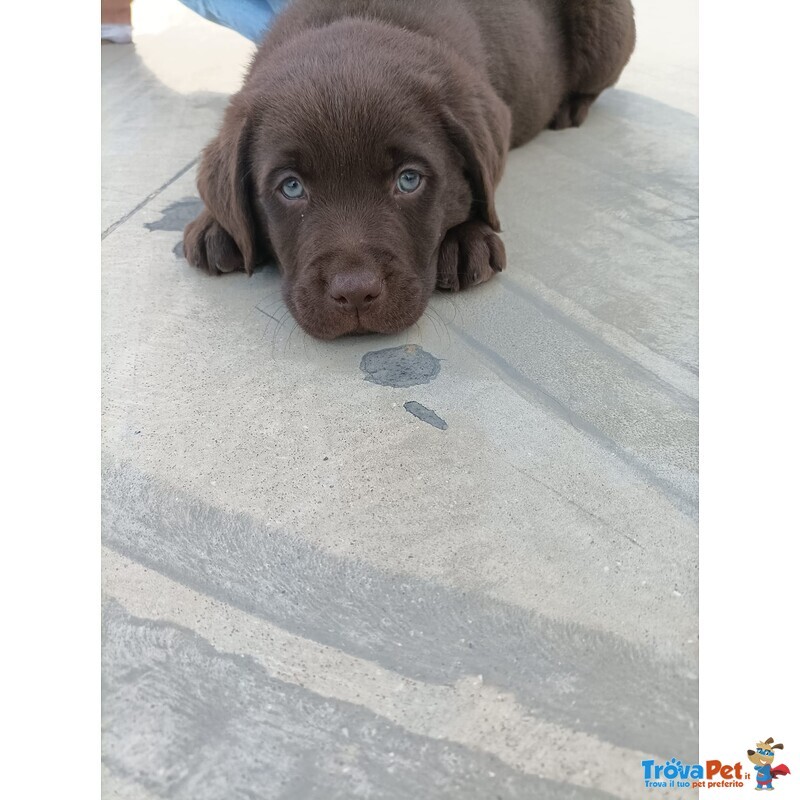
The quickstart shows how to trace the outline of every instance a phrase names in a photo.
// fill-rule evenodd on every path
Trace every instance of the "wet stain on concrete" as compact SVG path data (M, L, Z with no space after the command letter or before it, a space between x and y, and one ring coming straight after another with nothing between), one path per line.
M179 240L173 248L173 252L177 259L185 259L185 255L183 247L183 240Z
M203 208L202 200L197 197L188 197L174 202L162 210L160 219L153 222L144 223L144 227L151 231L158 230L182 232L187 224L196 218Z
M404 409L410 413L418 419L431 425L441 430L447 430L448 426L446 422L442 419L434 412L426 407L415 401L409 401L404 404Z
M384 386L396 388L404 388L428 383L438 375L441 361L417 345L407 345L365 353L359 367L365 374L365 380Z

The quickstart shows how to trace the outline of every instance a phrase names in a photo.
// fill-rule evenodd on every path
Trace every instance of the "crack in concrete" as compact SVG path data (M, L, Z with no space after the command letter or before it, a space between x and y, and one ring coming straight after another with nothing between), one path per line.
M193 159L174 175L158 188L152 192L129 212L108 227L101 235L101 241L126 222L172 184L186 173L190 169L197 164L199 160L199 156Z

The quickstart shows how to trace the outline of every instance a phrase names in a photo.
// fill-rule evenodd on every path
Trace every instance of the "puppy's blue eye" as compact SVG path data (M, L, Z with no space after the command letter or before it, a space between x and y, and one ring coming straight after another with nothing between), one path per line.
M421 184L422 176L414 170L405 170L400 175L396 184L398 189L404 193L411 193L417 190Z
M289 199L297 199L303 197L305 193L302 183L296 178L288 178L283 181L280 187L282 194Z

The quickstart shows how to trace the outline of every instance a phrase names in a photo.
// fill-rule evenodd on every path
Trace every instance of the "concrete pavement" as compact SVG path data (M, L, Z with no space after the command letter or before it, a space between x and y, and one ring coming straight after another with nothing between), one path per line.
M510 267L490 284L457 296L437 295L420 323L399 337L357 337L324 344L306 337L285 312L275 270L210 279L180 258L181 230L196 208L195 159L215 130L251 45L171 4L137 0L141 23L132 46L103 46L104 797L171 798L642 797L641 758L694 758L697 750L697 153L695 8L676 2L667 25L657 2L637 3L640 45L619 86L600 97L582 129L547 133L512 154L497 198Z

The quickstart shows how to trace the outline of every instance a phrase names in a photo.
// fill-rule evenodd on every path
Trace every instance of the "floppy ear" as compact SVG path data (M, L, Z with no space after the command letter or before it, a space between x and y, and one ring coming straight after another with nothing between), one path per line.
M225 119L220 134L203 150L197 183L199 193L209 213L219 225L232 239L242 256L244 270L249 274L265 255L266 247L258 227L258 221L254 212L254 194L250 158L252 123L245 110L232 104L226 112Z
M443 123L449 137L464 160L466 174L473 192L473 213L488 224L495 231L501 230L494 203L495 187L503 172L511 138L511 111L487 82L482 85L470 85L471 93L451 100L443 110Z

